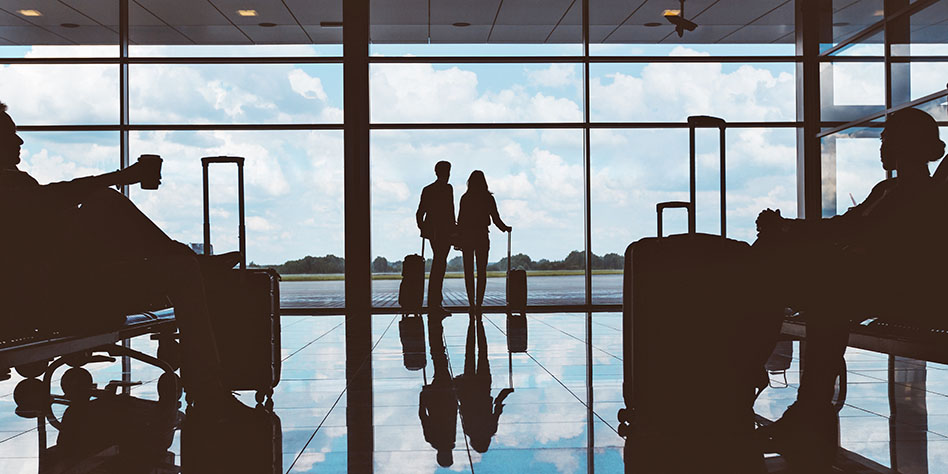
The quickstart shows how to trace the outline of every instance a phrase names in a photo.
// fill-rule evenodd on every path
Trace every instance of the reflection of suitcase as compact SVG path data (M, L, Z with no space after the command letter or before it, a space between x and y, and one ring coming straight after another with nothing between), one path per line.
M403 315L399 323L399 334L402 346L403 360L405 367L410 370L419 370L425 368L427 360L424 325L424 319L419 315Z
M420 314L423 306L425 274L424 243L424 239L422 239L422 255L413 254L405 256L402 266L402 278L399 288L399 304L402 309L403 314Z
M259 403L272 394L272 390L279 382L281 371L281 338L279 302L279 274L271 269L246 270L246 245L243 176L243 157L207 157L202 159L204 174L204 250L210 249L208 167L210 163L236 163L238 167L239 217L239 242L241 257L240 270L224 270L217 274L206 275L206 291L210 314L222 367L224 386L231 390L256 390Z
M181 465L183 473L210 473L221 472L275 474L283 472L283 449L281 420L275 413L259 407L250 413L220 421L205 419L195 407L190 407L187 412L181 431Z
M768 308L746 284L756 276L751 270L751 248L745 243L712 235L695 233L694 201L657 204L659 216L658 236L662 234L660 213L667 207L684 207L688 212L689 234L642 239L630 245L626 251L623 290L623 347L624 371L623 394L626 408L619 411L620 434L626 438L626 472L653 472L674 473L709 472L762 473L763 455L753 442L754 422L753 404L758 390L766 386L765 362L777 339L782 313L779 308ZM684 385L703 388L700 393L680 388Z

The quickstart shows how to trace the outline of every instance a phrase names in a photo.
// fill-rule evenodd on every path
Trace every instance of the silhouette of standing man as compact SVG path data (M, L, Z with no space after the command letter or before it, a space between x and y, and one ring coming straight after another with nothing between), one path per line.
M446 161L439 161L435 166L436 181L425 187L422 192L419 206L416 215L417 224L421 232L421 237L429 239L433 253L433 259L429 277L428 300L429 316L450 316L450 312L446 311L442 305L443 298L442 293L443 282L448 254L456 233L456 226L453 195L453 188L448 182L450 175L451 164Z

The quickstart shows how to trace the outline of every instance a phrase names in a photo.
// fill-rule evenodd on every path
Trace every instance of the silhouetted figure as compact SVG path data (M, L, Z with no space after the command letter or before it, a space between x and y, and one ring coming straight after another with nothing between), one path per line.
M182 335L184 375L188 389L196 402L207 405L221 416L228 416L246 408L225 389L220 379L220 365L205 300L202 267L232 267L236 262L233 254L199 258L188 246L170 239L129 200L109 186L129 185L156 178L138 163L116 172L43 185L17 167L22 141L16 132L16 125L0 103L0 220L3 230L0 235L4 263L1 302L5 317L43 319L48 329L90 331L121 323L125 314L141 311L155 301L170 298L175 307L176 321Z
M767 260L778 262L773 271L777 295L795 309L802 310L807 322L806 364L797 400L776 423L761 432L791 461L811 469L827 466L835 455L838 432L837 412L832 405L836 377L843 363L850 321L877 316L930 325L934 315L932 297L942 293L938 280L925 269L939 253L944 236L945 206L943 184L936 184L929 175L928 163L944 156L945 144L939 139L937 124L931 116L917 109L903 109L890 116L882 133L881 157L883 168L898 175L876 185L865 201L839 216L814 222L782 219L777 211L764 210L757 219L759 238L754 246L772 257Z
M443 308L442 303L443 299L442 290L447 258L453 241L456 237L456 225L454 209L453 188L448 182L450 175L451 164L446 161L439 161L435 166L436 181L430 184L423 189L418 209L416 213L416 221L422 236L430 241L433 253L432 264L429 277L428 298L429 315L442 316L450 316L450 313Z
M484 173L478 169L471 173L467 183L468 189L461 198L458 219L458 243L462 251L466 288L471 314L480 314L486 289L487 279L487 267L490 244L489 235L489 227L492 221L502 232L509 232L512 228L503 223L499 215L495 199L489 190ZM476 298L475 296L474 273L475 261L477 270Z
M509 394L513 392L513 388L503 388L495 400L491 395L492 381L489 362L486 336L481 315L471 315L467 335L464 372L455 378L464 433L468 436L471 448L480 453L487 452L492 438L497 433L499 418L503 410L503 402Z
M437 451L437 461L441 467L450 467L453 463L453 451L455 447L458 409L458 402L448 365L446 350L443 338L442 318L437 316L433 317L429 316L429 341L434 371L431 384L424 385L419 395L419 416L426 441Z

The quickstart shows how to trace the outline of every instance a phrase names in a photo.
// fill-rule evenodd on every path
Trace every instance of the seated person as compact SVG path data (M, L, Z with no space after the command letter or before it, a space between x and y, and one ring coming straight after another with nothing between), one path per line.
M875 186L867 199L841 216L811 222L782 219L777 212L765 209L758 218L759 239L753 246L768 256L762 260L776 263L772 281L789 307L804 311L807 322L806 370L802 374L797 400L778 421L760 432L762 438L790 461L812 469L828 465L836 454L838 422L832 401L835 391L835 380L843 361L850 321L881 315L915 323L931 321L931 295L940 294L938 280L923 270L942 244L936 236L945 235L945 202L941 183L935 183L929 174L928 163L942 158L945 151L935 120L922 110L908 108L889 116L882 134L880 151L883 169L896 172L896 177L884 180Z
M109 187L134 184L149 178L143 166L136 164L115 172L44 185L17 168L22 141L4 103L0 104L0 247L3 253L2 310L1 322L6 331L18 326L77 331L89 331L118 324L125 314L138 311L159 298L169 298L175 307L176 321L182 336L184 374L189 392L196 402L225 416L245 408L222 384L218 356L205 299L202 266L234 266L234 254L200 258L187 246L168 237L127 198Z

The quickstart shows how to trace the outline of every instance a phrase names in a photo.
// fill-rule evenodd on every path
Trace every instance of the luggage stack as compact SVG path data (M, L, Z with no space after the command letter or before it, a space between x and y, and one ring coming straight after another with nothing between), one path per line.
M239 245L241 259L239 269L222 270L215 274L207 275L205 284L209 310L222 368L222 376L225 387L231 390L255 390L258 403L272 403L273 388L279 383L281 372L281 346L279 274L271 269L246 269L246 239L243 172L244 157L202 157L204 198L204 248L206 253L211 248L210 239L208 168L211 163L235 163L238 169Z
M755 427L753 402L768 380L763 367L778 337L782 312L767 307L750 285L755 277L748 243L725 238L724 205L724 169L721 165L721 235L698 234L695 229L695 127L708 126L721 128L722 161L725 121L711 117L689 117L691 143L691 201L658 204L658 237L637 240L626 249L623 291L623 346L624 370L623 395L626 407L619 411L620 433L626 439L625 458L626 472L651 472L674 473L709 472L764 473L763 453L751 443ZM684 208L688 213L688 233L662 238L661 214L667 208Z

